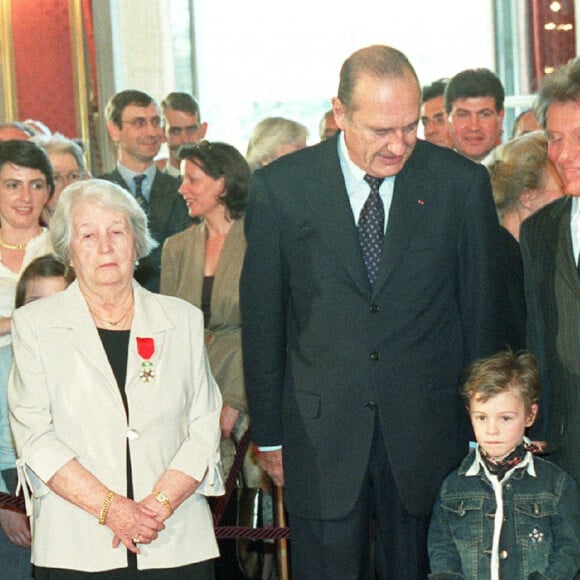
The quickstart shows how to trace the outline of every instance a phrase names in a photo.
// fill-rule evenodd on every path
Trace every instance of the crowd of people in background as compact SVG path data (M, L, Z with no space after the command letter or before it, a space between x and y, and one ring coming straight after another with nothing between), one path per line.
M301 122L281 117L264 118L252 131L245 155L227 142L205 140L212 133L193 95L172 91L160 102L137 88L113 94L104 113L108 134L116 149L116 164L101 175L92 176L80 141L54 132L37 120L0 123L0 491L15 494L18 484L25 490L27 515L0 508L0 577L30 579L33 561L36 578L215 578L243 577L212 564L218 553L207 498L221 494L240 442L249 429L251 440L239 478L240 485L268 490L283 485L291 530L291 571L296 580L331 578L548 578L572 580L580 568L580 258L580 57L542 79L533 109L522 111L504 140L505 91L498 76L486 68L468 69L421 87L411 62L397 49L376 45L356 51L342 65L337 95L321 117L318 144L308 147L308 130ZM271 554L263 553L260 579L273 578Z

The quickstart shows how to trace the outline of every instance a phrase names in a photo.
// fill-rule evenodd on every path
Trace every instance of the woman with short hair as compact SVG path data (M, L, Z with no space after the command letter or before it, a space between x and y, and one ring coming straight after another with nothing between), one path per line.
M30 304L14 313L14 366L8 390L12 429L18 454L19 481L33 487L33 499L27 497L27 509L32 511L33 527L32 557L37 579L98 578L213 578L213 560L218 554L210 510L205 496L224 493L219 461L219 417L222 401L206 359L201 312L181 300L149 293L133 280L134 264L154 247L144 212L133 197L117 185L100 179L74 183L64 190L51 223L51 236L57 256L75 269L76 281L60 294Z
M308 135L308 131L305 126L295 121L281 117L268 117L259 122L253 130L250 137L246 154L246 159L252 172L285 155L306 147Z

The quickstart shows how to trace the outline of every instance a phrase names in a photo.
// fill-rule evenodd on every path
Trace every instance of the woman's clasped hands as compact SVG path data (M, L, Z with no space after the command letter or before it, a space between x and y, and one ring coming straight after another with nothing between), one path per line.
M151 544L158 536L159 532L165 529L163 522L164 516L147 506L124 497L116 495L110 506L105 523L115 534L112 545L115 549L121 543L130 551L140 555L140 551L136 544Z

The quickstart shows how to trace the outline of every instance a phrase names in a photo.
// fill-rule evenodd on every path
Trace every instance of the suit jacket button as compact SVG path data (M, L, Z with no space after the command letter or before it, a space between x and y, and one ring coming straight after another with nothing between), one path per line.
M375 313L379 312L379 306L376 304L371 304L370 307L370 311L371 313Z
M508 558L508 551L506 550L502 550L501 552L500 550L499 557L500 559L504 560Z
M139 438L140 437L140 433L135 429L131 428L129 428L127 432L127 438L130 440L135 440Z
M374 411L376 408L376 404L372 401L368 401L365 406L366 409L370 411Z
M370 356L371 360L373 361L377 361L381 358L380 357L379 353L375 352L373 352Z

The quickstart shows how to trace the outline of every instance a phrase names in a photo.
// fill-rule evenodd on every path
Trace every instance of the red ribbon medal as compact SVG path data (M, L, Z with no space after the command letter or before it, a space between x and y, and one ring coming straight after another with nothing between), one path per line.
M144 359L141 364L141 369L139 375L139 379L143 382L148 383L154 379L155 375L153 363L150 360L155 351L155 347L153 338L147 338L137 337L137 350L140 357Z

